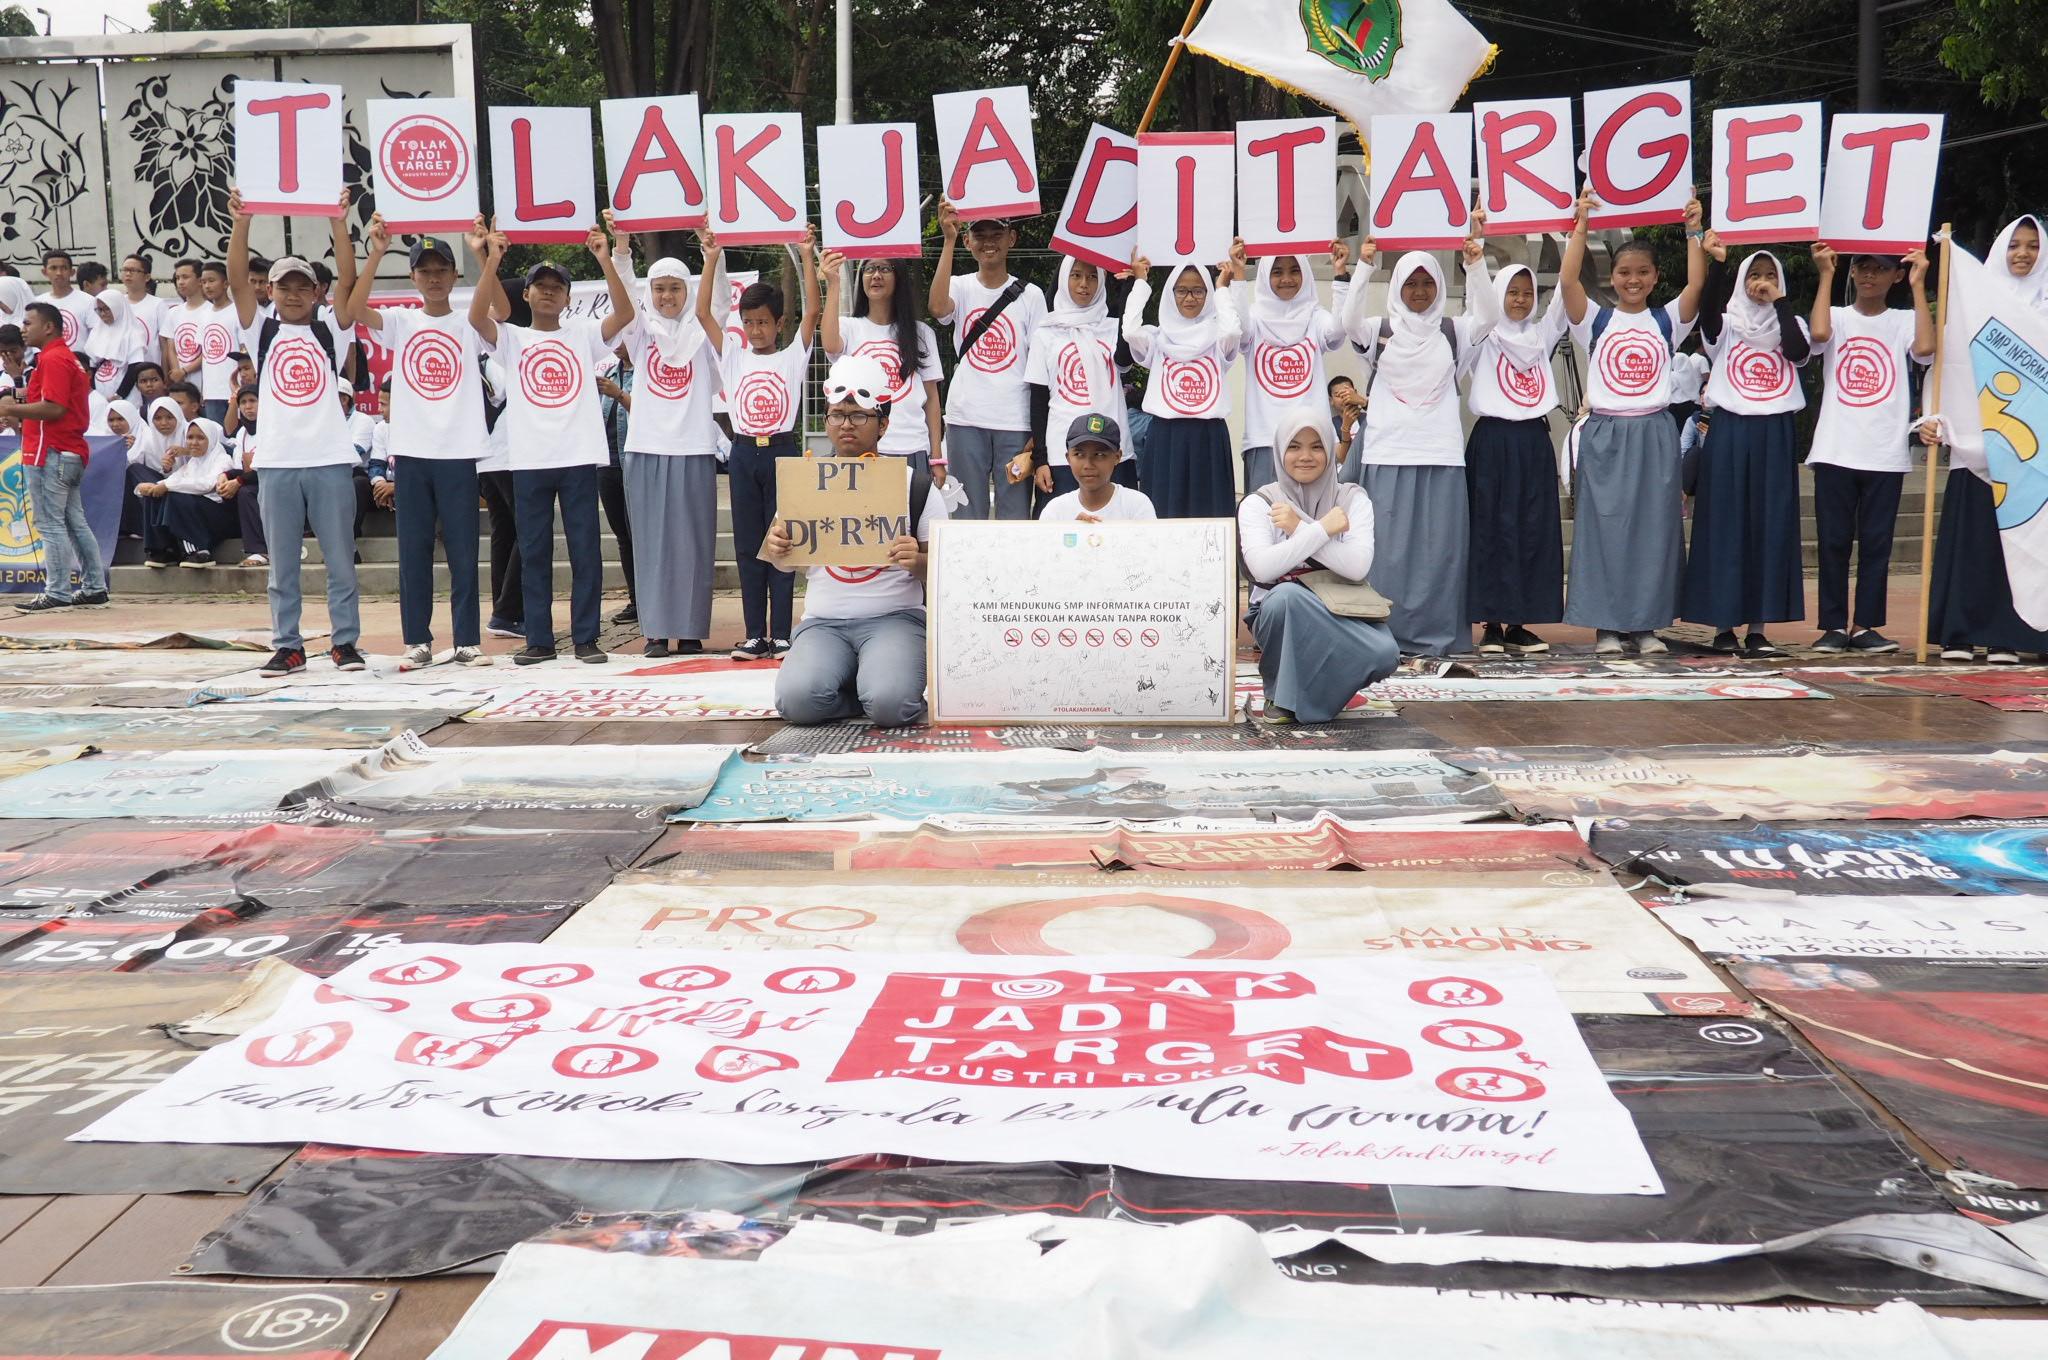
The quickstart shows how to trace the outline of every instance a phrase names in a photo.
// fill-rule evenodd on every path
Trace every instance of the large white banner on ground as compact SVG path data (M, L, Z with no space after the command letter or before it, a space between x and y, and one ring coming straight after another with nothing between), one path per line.
M2048 911L2038 899L2020 896L1912 898L1833 896L1823 898L1786 895L1753 900L1721 899L1658 905L1656 915L1707 954L1787 958L1949 959L2048 962Z
M931 709L936 722L1062 722L1082 718L1227 722L1232 718L1237 619L1234 524L1226 519L1143 523L947 522L933 534L927 633ZM1041 563L1043 571L1019 573L1018 562Z
M77 1135L82 1141L319 1142L422 1151L636 1159L701 1157L750 1163L796 1162L880 1152L949 1160L1110 1162L1169 1174L1274 1180L1501 1186L1591 1193L1660 1194L1663 1188L1628 1115L1613 1096L1547 978L1521 965L1333 959L1274 969L1137 956L964 961L957 956L668 954L524 944L386 948L325 981L306 978L260 1031L210 1052Z

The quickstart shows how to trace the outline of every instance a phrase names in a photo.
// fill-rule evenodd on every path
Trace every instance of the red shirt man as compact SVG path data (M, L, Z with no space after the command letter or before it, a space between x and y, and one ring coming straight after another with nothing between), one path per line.
M89 419L91 383L87 373L71 349L63 341L61 331L32 312L24 323L24 339L40 351L26 390L26 400L14 409L22 417L23 465L33 467L44 466L51 452L76 454L84 461L90 461L85 432Z

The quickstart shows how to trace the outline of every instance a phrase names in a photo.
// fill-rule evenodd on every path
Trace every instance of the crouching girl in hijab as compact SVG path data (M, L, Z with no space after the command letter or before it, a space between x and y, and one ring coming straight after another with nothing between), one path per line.
M1368 497L1359 486L1338 483L1334 432L1324 410L1299 406L1282 413L1273 440L1278 466L1276 480L1247 494L1237 510L1241 551L1253 584L1247 623L1262 650L1259 665L1265 691L1265 717L1268 722L1326 722L1337 716L1360 689L1392 673L1399 661L1399 650L1385 623L1349 615L1370 610L1362 585L1374 561L1373 511Z

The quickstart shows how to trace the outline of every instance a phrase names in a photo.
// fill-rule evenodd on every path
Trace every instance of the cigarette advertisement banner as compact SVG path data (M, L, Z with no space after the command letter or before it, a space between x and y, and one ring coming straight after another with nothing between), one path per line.
M1971 898L1925 899L1903 902L1883 897L1772 897L1758 900L1724 899L1658 905L1656 916L1708 955L1784 958L1893 958L1946 959L2035 963L2048 962L2048 910L2022 897L2006 897L1987 903Z
M0 1317L6 1320L0 1355L9 1360L185 1360L353 1360L396 1302L397 1289L360 1285L259 1285L180 1282L0 1289Z
M1342 959L1275 968L1114 955L1056 961L917 956L648 953L539 944L384 950L327 980L303 979L265 1026L210 1053L77 1135L85 1141L318 1142L422 1151L579 1156L598 1146L623 1159L711 1158L756 1164L882 1153L961 1161L1073 1160L1234 1179L1510 1186L1608 1194L1661 1194L1661 1184L1628 1115L1613 1097L1549 980L1523 964Z
M725 761L742 748L707 744L616 746L490 746L435 749L408 732L345 769L306 786L293 796L298 802L322 798L376 811L600 810L647 818L662 810L693 806L708 791Z
M1804 894L1966 894L2048 893L2048 819L2008 821L1892 822L1874 825L1854 822L1790 822L1692 826L1669 823L1596 822L1592 829L1592 848L1611 865L1632 864L1670 883L1703 887L1711 891L1779 890Z

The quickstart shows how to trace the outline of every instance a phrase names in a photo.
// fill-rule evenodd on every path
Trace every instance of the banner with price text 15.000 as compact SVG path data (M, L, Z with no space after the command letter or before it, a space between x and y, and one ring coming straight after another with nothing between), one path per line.
M1236 625L1235 524L1220 519L1165 522L945 522L934 526L928 594L928 670L934 722L1069 722L1079 718L1224 723L1232 720Z

